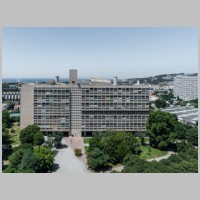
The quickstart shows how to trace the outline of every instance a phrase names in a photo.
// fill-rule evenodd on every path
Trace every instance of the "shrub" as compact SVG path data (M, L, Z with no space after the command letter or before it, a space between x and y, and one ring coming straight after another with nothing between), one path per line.
M81 149L75 149L74 152L75 150L75 154L78 158L79 157L82 155Z

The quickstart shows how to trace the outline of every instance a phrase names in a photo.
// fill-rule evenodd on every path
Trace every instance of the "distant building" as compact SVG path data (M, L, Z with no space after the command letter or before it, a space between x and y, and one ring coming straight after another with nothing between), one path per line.
M82 84L77 81L77 70L70 70L69 84L64 84L58 83L54 85L42 84L24 84L21 88L21 103L20 110L21 114L20 123L21 129L24 128L30 124L35 124L39 126L43 132L50 132L59 131L63 132L67 135L85 136L86 135L91 134L96 131L105 131L108 129L112 129L118 131L123 130L132 132L139 131L145 131L146 127L146 121L149 114L149 87L146 85L118 85L115 80L114 84L109 81L98 79L91 79L89 84Z
M20 99L20 92L2 92L2 97L4 101L10 100L11 101L19 101Z
M196 125L196 123L198 120L198 108L194 108L190 106L184 106L186 107L179 106L181 107L173 107L162 109L162 111L171 113L177 115L179 121L185 124L192 125Z
M190 100L198 98L198 77L196 76L190 76L182 75L184 76L180 76L174 77L174 81L173 86L174 96L177 97L178 97L184 100Z
M14 108L15 111L20 111L20 105L15 105Z

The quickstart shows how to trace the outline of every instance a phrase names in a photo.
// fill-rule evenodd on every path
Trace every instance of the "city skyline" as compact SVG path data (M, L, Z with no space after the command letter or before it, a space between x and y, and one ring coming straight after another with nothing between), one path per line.
M2 40L2 67L3 78L53 78L56 74L63 78L68 77L68 70L74 68L78 70L80 78L88 78L93 77L110 78L117 76L122 79L127 78L147 77L161 74L182 73L198 73L198 37L196 28L68 28L4 28Z

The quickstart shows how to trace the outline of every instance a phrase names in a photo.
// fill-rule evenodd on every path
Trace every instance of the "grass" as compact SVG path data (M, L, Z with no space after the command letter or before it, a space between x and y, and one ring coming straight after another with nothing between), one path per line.
M18 122L14 122L16 123L13 123L11 128L9 130L11 135L12 145L20 145L20 141L19 137L20 133L19 123ZM11 133L12 128L15 132L13 133Z
M83 138L84 144L89 144L89 143L90 138L89 137L85 137Z
M145 137L144 140L145 144L147 142L149 142L149 137Z
M85 150L85 152L86 154L89 147L88 146L84 146Z
M20 132L20 128L17 128L15 132L15 133L12 134L12 136L11 140L13 141L12 144L13 145L20 145L20 141L19 136Z
M140 148L142 151L140 155L140 158L145 160L159 157L166 155L168 153L165 151L161 151L157 149L153 148L148 145L143 145L145 146L141 146Z

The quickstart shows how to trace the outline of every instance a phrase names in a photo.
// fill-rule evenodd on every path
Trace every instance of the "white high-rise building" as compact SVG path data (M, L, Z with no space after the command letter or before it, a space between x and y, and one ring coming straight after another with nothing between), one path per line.
M184 76L180 76L174 77L174 81L173 85L174 95L176 97L178 97L184 100L190 100L198 98L198 76L190 76L182 75Z

